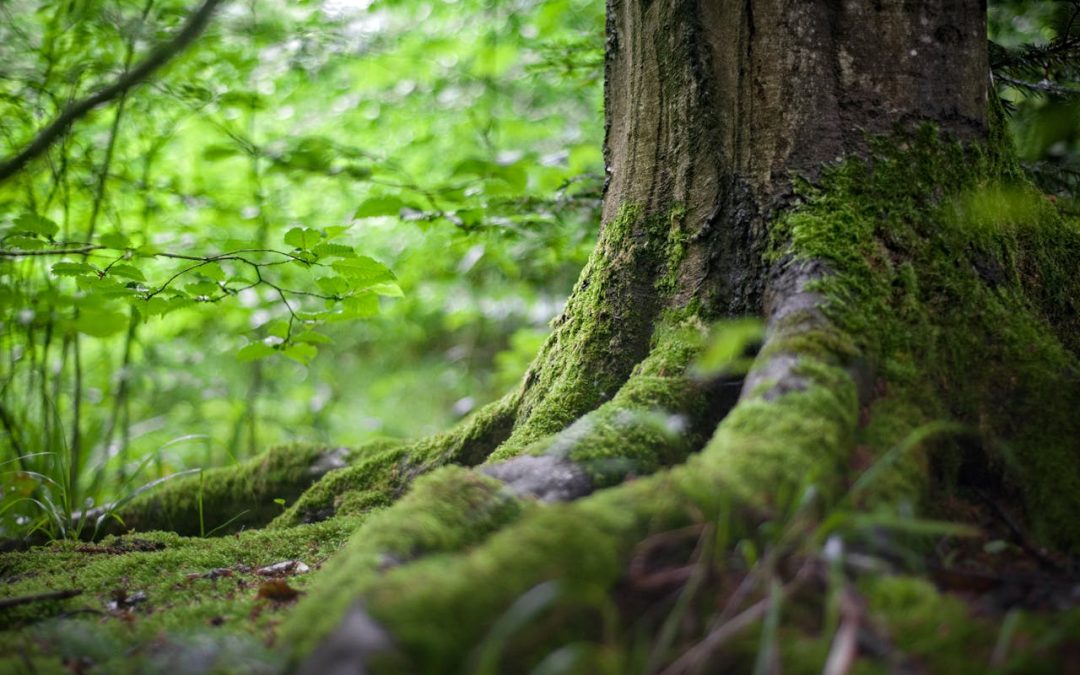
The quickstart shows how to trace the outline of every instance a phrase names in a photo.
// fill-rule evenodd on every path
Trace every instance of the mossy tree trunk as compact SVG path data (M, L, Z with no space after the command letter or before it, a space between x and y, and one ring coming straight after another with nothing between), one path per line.
M1080 399L1072 257L1080 251L1080 233L1024 182L1003 142L991 92L982 0L907 2L772 0L608 0L604 146L608 175L599 243L551 334L518 389L445 434L412 443L331 454L349 465L326 474L267 526L293 532L316 520L358 521L354 535L320 572L282 629L292 666L304 672L525 672L576 645L579 672L629 672L634 630L669 635L645 665L688 673L717 655L708 648L684 663L670 651L682 626L635 615L634 578L657 533L709 531L718 550L741 536L750 541L793 512L816 522L837 508L923 508L932 483L947 489L975 465L1024 510L1032 533L1065 549L1080 547L1079 506L1059 496L1080 490L1076 443L1080 430L1068 402ZM707 327L717 320L746 315L765 317L765 341L745 379L732 370L697 378L690 367L710 342ZM193 483L177 481L124 507L125 521L149 527L187 522ZM254 462L245 501L270 502L283 487ZM959 441L936 443L940 456L931 472L932 420L955 420L965 426ZM289 469L309 483L328 467L321 452ZM868 462L884 457L869 491L857 477ZM235 481L200 485L218 498L239 484ZM785 574L793 590L801 573Z

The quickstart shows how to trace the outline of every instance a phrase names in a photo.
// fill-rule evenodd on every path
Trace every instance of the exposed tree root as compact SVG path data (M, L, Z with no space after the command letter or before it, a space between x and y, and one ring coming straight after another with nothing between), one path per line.
M483 642L487 632L513 600L547 579L558 578L566 599L609 592L624 571L626 559L636 543L652 532L718 518L737 504L768 506L782 495L792 494L814 481L827 491L838 486L839 467L852 447L858 408L854 380L842 366L844 354L812 358L771 349L772 341L789 335L781 329L767 343L758 369L773 370L777 361L795 358L798 365L771 379L764 393L748 394L723 422L705 450L678 468L603 491L567 505L530 510L517 522L496 533L485 545L457 557L426 559L386 573L363 596L363 608L391 637L406 659L408 669L420 672L454 672L468 669L471 648ZM336 659L346 659L354 667L371 667L358 652L346 654L338 646L349 638L345 623L330 641L313 651L308 670L342 666ZM328 591L303 602L291 620L291 634L302 634L305 646L319 631L311 626L318 615L325 621ZM589 448L589 440L612 441L603 434L594 439L581 433L579 446ZM803 332L829 329L822 314L817 326L803 326ZM336 561L339 566L350 566L348 553ZM476 584L477 579L499 579L495 584ZM588 623L587 616L573 622L581 629ZM352 621L347 625L370 626L368 621ZM405 666L396 660L388 672ZM395 521L393 506L384 516ZM751 376L749 382L762 382L761 376ZM648 448L631 434L630 440ZM362 611L354 604L351 615Z

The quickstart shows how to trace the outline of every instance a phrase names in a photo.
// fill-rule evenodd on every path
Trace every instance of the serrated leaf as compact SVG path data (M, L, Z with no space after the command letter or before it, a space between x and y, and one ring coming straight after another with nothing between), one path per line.
M357 255L355 251L352 247L340 244L323 242L316 245L310 250L320 258L338 257L345 258L354 257Z
M56 263L52 265L51 270L54 275L61 276L68 276L73 277L88 274L96 274L97 270L92 266L86 263L78 262L65 262Z
M397 216L402 208L405 204L400 198L393 196L378 196L369 198L360 204L353 216L356 219L372 217L389 216Z
M184 285L184 290L191 295L197 297L201 296L210 297L215 295L221 290L216 283L209 281L199 281Z
M48 219L33 213L24 213L17 218L14 222L14 229L18 231L27 232L44 236L44 237L51 238L59 231L59 227L55 223Z
M323 292L328 295L337 296L347 293L349 289L349 285L347 281L341 277L337 276L329 276L316 279L316 283Z
M345 310L343 318L369 318L377 315L379 308L377 296L373 293L363 293L345 299L343 302Z
M271 356L277 351L270 346L260 341L256 341L246 345L239 350L236 355L237 359L243 362L248 362Z
M109 270L109 275L129 279L136 281L146 281L145 277L141 271L132 265L126 264L114 264Z
M81 333L95 337L106 337L127 329L128 318L126 314L119 312L103 309L82 309L74 324L76 329Z
M131 248L131 241L124 235L117 232L112 232L101 235L99 239L100 244L109 248L117 249L121 250Z
M134 303L136 307L146 320L154 316L162 316L168 313L194 304L193 301L185 297L178 296L167 298L157 296L148 300Z
M382 282L371 286L370 286L368 290L378 295L386 297L404 297L404 293L398 284L393 282Z
M322 235L316 230L309 228L294 227L287 232L284 237L284 243L295 248L307 250L314 246L322 239Z
M281 352L289 358L294 360L304 365L308 364L318 355L318 349L314 345L307 343L291 344Z
M354 289L362 289L386 281L393 281L395 277L388 267L368 256L356 256L358 257L338 260L331 265L340 275L346 278Z
M77 287L85 293L83 298L79 299L80 305L85 301L96 301L96 298L103 298L124 297L138 295L139 291L129 287L126 283L110 278L101 278L94 274L92 275L80 275L75 277Z

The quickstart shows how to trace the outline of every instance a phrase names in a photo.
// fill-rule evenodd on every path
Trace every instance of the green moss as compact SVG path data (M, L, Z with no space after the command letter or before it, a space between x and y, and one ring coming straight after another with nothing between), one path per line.
M678 288L680 266L686 254L686 249L690 236L685 227L686 208L681 205L676 205L670 209L665 223L662 219L658 224L664 227L667 232L656 232L664 240L663 253L663 271L656 282L656 287L661 293L668 294L672 293Z
M1044 615L1016 610L1014 615L975 615L959 597L944 594L922 578L877 576L861 579L859 587L866 597L871 617L891 638L896 647L914 661L924 664L929 672L965 674L999 673L1050 674L1064 672L1074 660L1069 645L1080 628L1080 610L1075 609L1053 615ZM995 667L990 662L1003 637L1006 641L1001 647L1004 660ZM1011 634L1002 630L1004 621L1013 621Z
M309 596L303 600L285 627L285 640L298 654L305 654L337 625L351 604L363 593L380 584L387 570L424 555L457 551L480 541L488 534L519 516L523 507L498 481L458 467L444 467L416 481L413 489L392 507L374 514L352 535L344 548L321 573Z
M25 552L5 554L0 561L4 596L14 597L62 589L80 589L84 593L68 600L29 604L0 611L0 654L24 654L39 672L54 672L64 659L88 659L94 673L178 672L166 666L172 658L198 659L200 672L275 672L281 659L265 649L288 606L257 598L261 578L253 570L285 560L301 560L314 569L339 548L357 525L356 519L337 519L283 531L254 530L215 539L187 538L171 533L147 533L107 538L98 544L58 542ZM126 608L111 609L109 603L120 597L133 598L142 593L146 598ZM289 586L303 592L314 575L306 574L288 578Z
M597 247L581 275L564 311L525 379L515 427L501 456L517 455L529 445L561 430L615 395L637 364L648 354L656 315L661 307L653 286L664 283L663 278L675 279L683 253L682 207L663 208L651 213L636 204L623 205L617 216L602 229Z
M853 347L874 364L907 418L958 420L976 432L989 465L1005 472L1011 485L1022 494L1030 525L1040 538L1068 548L1080 547L1080 504L1069 496L1080 493L1080 463L1077 456L1080 421L1071 408L1080 397L1076 302L1080 289L1074 267L1080 248L1080 229L1017 175L1006 154L942 141L930 128L912 136L877 141L872 163L850 160L829 172L816 187L802 186L803 204L781 219L774 231L773 260L810 259L826 262L833 273L816 286L827 299L827 312L842 333L855 337ZM803 337L787 349L801 352L811 347Z
M138 530L161 529L187 535L222 534L265 524L281 512L281 505L274 500L293 501L320 476L314 468L325 454L339 451L317 446L290 445L272 449L255 458L231 467L215 468L164 482L139 495L115 511L116 517L101 521L105 531L119 532L129 529Z
M741 401L718 428L700 459L710 470L700 472L695 479L717 481L743 500L780 506L812 485L827 499L838 497L842 485L843 467L853 447L858 408L855 386L850 374L840 366L805 359L799 367L799 375L804 379L805 390L789 392L770 401L758 396Z
M351 466L330 473L309 489L287 510L271 523L272 528L283 528L306 522L322 520L335 515L356 515L393 503L408 487L416 477L445 464L476 464L483 460L509 433L518 399L516 394L511 394L484 407L453 430L411 443L371 446L368 452L359 452Z
M662 466L675 464L702 444L715 421L707 412L708 398L705 389L686 375L689 365L702 348L706 331L699 321L689 320L673 327L663 326L657 330L656 344L648 357L639 363L615 397L561 431L541 439L521 449L508 445L501 447L488 460L492 462L502 461L518 454L550 454L571 459L587 470L598 488L620 482L627 477L649 474Z

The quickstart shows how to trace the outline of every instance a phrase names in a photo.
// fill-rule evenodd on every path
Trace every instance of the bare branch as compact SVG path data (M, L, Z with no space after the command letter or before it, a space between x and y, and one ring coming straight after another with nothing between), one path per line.
M69 130L73 123L95 108L116 98L142 82L185 49L205 29L213 12L224 0L204 0L203 4L194 12L171 40L158 46L143 61L109 85L65 108L55 120L39 132L26 147L13 156L0 162L0 183L18 172L29 162L46 151L52 144Z

